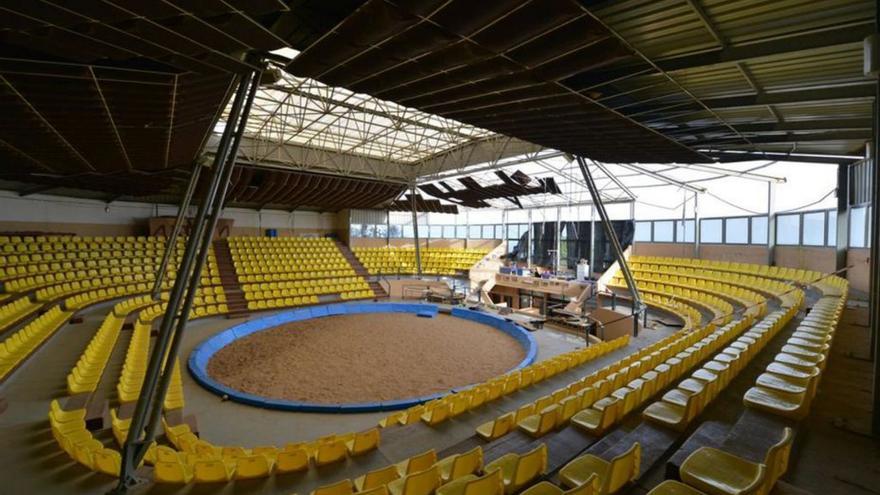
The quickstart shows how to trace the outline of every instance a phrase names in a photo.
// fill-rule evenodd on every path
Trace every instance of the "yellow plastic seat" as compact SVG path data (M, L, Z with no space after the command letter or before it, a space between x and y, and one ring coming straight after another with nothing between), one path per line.
M705 495L704 493L683 483L673 480L665 480L650 491L647 495Z
M319 487L312 491L310 495L352 495L354 492L352 483L350 479L345 479L332 484Z
M193 478L193 473L191 467L177 459L176 461L157 461L154 465L154 481L161 483L182 484L189 483Z
M266 477L271 473L274 467L274 459L261 454L255 454L236 458L236 469L234 474L236 479L248 479Z
M547 446L543 443L531 451L521 455L513 453L506 454L485 466L485 471L489 472L495 469L501 470L506 494L511 494L516 492L533 481L537 477L545 473L547 466Z
M680 468L681 479L687 484L710 495L735 495L755 493L769 493L778 478L786 471L793 438L791 428L785 428L782 439L768 450L763 463L754 463L719 449L704 446L692 453L682 464Z
M315 451L314 458L316 466L321 466L337 462L344 460L347 452L347 449L345 441L340 439L336 439L319 443Z
M350 456L355 456L363 454L372 450L378 447L380 440L379 428L372 428L372 429L357 433L356 433L352 439L345 442L347 451Z
M371 471L355 479L354 482L355 489L359 492L373 489L377 487L385 485L401 477L395 465L390 465L379 469Z
M505 435L513 428L515 415L514 411L498 417L494 420L480 425L476 430L477 435L485 440L490 441Z
M622 409L622 402L614 397L612 401L607 402L603 408L599 410L594 407L588 408L581 411L576 414L571 418L571 422L575 425L594 435L600 435L606 431L617 420L618 414Z
M496 469L480 477L473 474L464 476L439 487L436 491L436 495L504 495L504 488L502 474L500 469Z
M94 469L99 472L113 476L118 477L121 469L121 453L115 450L105 448L92 453Z
M553 404L541 410L539 414L528 416L518 423L518 428L523 431L536 438L548 433L554 429L557 423L560 409L559 405Z
M483 452L481 447L478 446L470 450L461 454L452 455L437 462L436 465L439 469L442 483L447 483L455 479L470 475L480 471L483 466Z
M196 483L208 483L225 482L231 480L236 468L234 462L227 462L221 459L206 459L197 461L192 465L193 479Z
M306 450L302 448L294 448L288 449L286 448L278 452L276 459L275 470L279 473L287 473L307 470L309 466L309 456Z
M434 465L437 461L437 456L435 450L433 449L409 458L396 464L395 465L400 476L404 476L425 470Z
M615 457L609 462L595 455L587 454L571 461L559 471L560 480L565 486L572 487L579 486L589 481L592 476L598 476L600 487L599 494L613 494L630 482L635 480L640 471L641 453L640 443L635 442L628 450Z
M752 387L744 394L743 402L748 407L765 411L773 414L798 420L803 419L809 412L812 398L818 377L810 378L807 386L802 392L790 392L759 386Z
M422 421L430 426L434 426L448 419L451 415L452 405L444 400L431 407L426 407L426 411L421 416Z
M431 495L440 485L440 474L439 467L435 465L423 471L413 473L391 482L387 486L390 495Z

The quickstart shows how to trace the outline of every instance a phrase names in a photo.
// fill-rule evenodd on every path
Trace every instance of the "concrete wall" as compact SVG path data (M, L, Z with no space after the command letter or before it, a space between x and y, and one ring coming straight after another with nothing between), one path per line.
M0 191L0 231L34 231L52 233L71 233L81 235L146 235L148 231L147 222L149 218L157 216L176 216L177 206L158 204L127 202L116 202L109 204L99 201L43 195L20 197L14 192ZM272 210L259 211L233 208L226 208L223 213L222 218L233 220L232 235L262 235L265 229L276 228L280 236L315 234L321 235L335 231L336 214L305 211L288 212Z
M832 272L836 270L836 265L835 252L834 248L820 247L792 246L777 246L775 254L776 261L776 265L801 269L812 270L828 273Z
M866 248L850 248L847 252L847 265L852 267L847 272L847 277L850 282L851 289L867 294L869 290L870 256L870 250Z

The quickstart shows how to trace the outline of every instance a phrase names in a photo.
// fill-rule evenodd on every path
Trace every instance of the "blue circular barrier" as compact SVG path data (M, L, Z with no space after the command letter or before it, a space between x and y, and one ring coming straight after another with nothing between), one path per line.
M447 392L424 396L391 401L341 404L324 404L285 400L262 397L231 388L214 380L207 374L207 366L212 356L218 351L236 340L257 332L293 322L330 316L366 313L410 313L433 318L438 312L438 306L429 304L393 303L339 303L291 310L249 321L219 332L197 346L192 352L188 361L188 369L197 382L214 393L227 396L233 401L264 408L292 411L345 413L370 412L402 409L438 398L453 392L468 389L471 385L451 389ZM452 308L451 316L473 321L494 327L515 339L526 350L526 356L514 369L522 368L534 362L537 352L537 342L525 329L499 316L461 308Z

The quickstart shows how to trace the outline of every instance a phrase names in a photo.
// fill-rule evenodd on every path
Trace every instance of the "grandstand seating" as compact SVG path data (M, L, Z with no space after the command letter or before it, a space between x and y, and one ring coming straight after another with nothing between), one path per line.
M411 274L416 273L415 248L383 247L375 248L354 248L354 253L371 275L390 274ZM486 251L476 249L422 248L420 252L422 273L438 275L455 275L461 272L466 272L486 255Z
M338 295L338 299L347 300L369 298L374 295L366 280L356 275L354 269L330 238L281 238L233 237L228 239L229 247L236 273L250 310L259 310L275 308L317 304L321 295Z
M476 436L491 443L518 428L538 438L571 424L599 437L641 405L648 404L641 416L644 421L677 431L684 430L799 310L805 294L787 280L795 280L824 294L743 400L747 407L794 419L802 418L809 409L847 295L845 280L789 271L774 275L751 266L703 266L701 261L655 260L634 271L648 303L681 316L686 323L680 330L640 350L477 427ZM50 310L26 324L2 343L1 372L12 369L78 309L103 300L122 298L109 312L67 377L68 394L94 393L105 372L107 362L127 316L137 314L116 389L121 405L137 399L149 357L151 324L165 313L164 292L157 301L144 294L145 285L121 284L79 292L52 303ZM217 483L308 470L370 452L380 445L380 429L322 437L310 442L249 448L216 445L196 435L186 423L170 423L162 418L167 444L153 443L144 461L152 466L156 483ZM505 454L484 466L482 446L439 459L433 450L370 472L354 480L345 480L317 489L314 493L442 494L509 494L523 490L533 495L558 495L563 489L547 482L532 484L547 468L547 447L543 443L529 453ZM627 345L628 335L551 358L383 418L380 428L421 422L433 426ZM316 253L314 265L304 271L315 278L305 278L277 264L271 274L240 265L246 294L269 293L252 301L271 301L317 295L273 292L306 288L344 295L346 284L364 280L352 275L336 273L332 244L318 240L298 241L240 242L240 260L290 259L304 253ZM697 450L681 467L683 483L668 481L651 493L727 493L731 475L768 491L785 470L792 437L789 431L762 464L749 463L721 450ZM560 472L560 480L573 494L614 493L638 476L641 447L636 443L610 460L588 454L569 461ZM105 446L85 427L85 409L66 410L54 400L48 414L56 442L74 461L94 471L117 476L121 460L119 450ZM226 313L224 289L208 283L197 292L191 319ZM185 402L179 362L175 360L171 385L164 404L166 413L184 408ZM114 409L110 410L112 431L118 445L126 439L130 421ZM768 298L774 298L780 308L768 313ZM24 310L9 306L9 319ZM612 279L612 287L623 287L620 277ZM337 274L350 282L336 283ZM10 305L23 296L9 298Z

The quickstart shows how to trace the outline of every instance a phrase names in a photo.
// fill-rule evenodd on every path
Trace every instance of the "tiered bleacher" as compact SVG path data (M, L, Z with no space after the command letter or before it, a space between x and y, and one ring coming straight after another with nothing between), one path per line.
M353 252L371 275L394 274L413 274L417 272L415 252L415 248L389 247L378 247L374 248L354 248ZM466 272L486 255L487 251L478 249L430 248L422 248L420 252L422 273L440 275L455 275Z
M275 238L249 237L230 237L228 242L236 273L248 304L248 309L255 310L284 307L317 304L321 295L338 295L338 299L346 300L368 298L374 295L365 279L356 275L355 271L331 239L297 237Z
M799 311L804 301L804 286L819 292L822 296L743 399L747 408L796 421L809 410L846 297L846 280L799 271L771 271L752 266L709 266L698 260L663 259L638 268L637 284L647 284L648 302L681 315L687 324L676 332L617 361L571 381L551 393L511 409L477 428L474 437L485 443L442 458L432 449L354 477L331 483L312 492L319 495L377 494L508 495L519 491L531 495L570 493L615 493L643 475L643 446L623 436L622 448L583 453L558 466L550 467L549 441L484 462L484 449L503 447L504 438L518 430L529 437L546 438L569 427L576 427L598 443L627 418L678 434L699 420L700 414ZM185 405L178 362L165 405L164 436L151 447L145 460L155 481L163 483L213 483L310 470L370 452L379 445L381 428L423 423L431 427L495 401L627 345L629 336L555 357L383 418L378 428L281 446L245 447L213 444L193 431L188 423L169 419ZM765 462L756 464L717 447L704 447L689 455L681 466L681 481L669 479L652 489L651 494L698 494L769 493L786 470L794 432L787 427L761 457ZM137 296L118 303L104 321L67 380L70 394L91 390L103 374L123 320L129 313L138 315L118 384L121 404L136 399L149 354L151 322L163 313L163 304ZM85 428L84 410L66 410L55 400L49 414L55 438L72 459L93 470L113 475L119 471L119 446L108 447ZM192 317L206 316L220 310L220 293L201 293ZM113 433L119 445L124 441L131 420L120 416L124 407L111 411ZM285 259L285 247L267 243L264 253ZM558 469L558 484L539 480L550 469ZM283 281L312 280L292 277Z

